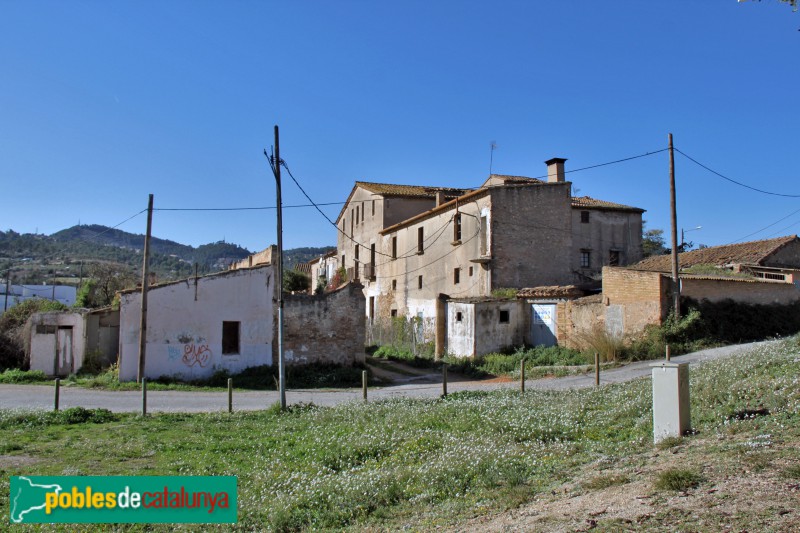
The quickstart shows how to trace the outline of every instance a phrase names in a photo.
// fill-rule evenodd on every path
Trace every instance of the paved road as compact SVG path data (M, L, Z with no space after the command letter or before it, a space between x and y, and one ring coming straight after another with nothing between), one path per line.
M148 412L204 412L223 411L227 409L227 392L220 392L148 391ZM60 408L79 406L87 408L106 408L116 412L137 412L141 410L141 393L134 391L107 391L61 386ZM52 409L54 388L40 385L0 385L0 408ZM334 390L287 390L287 403L291 404L312 402L317 405L330 406L363 398L361 389ZM408 384L369 388L369 399L373 400L399 397L422 398L435 398L442 394L441 383L427 384ZM700 363L725 357L742 355L756 346L774 341L759 342L711 349L671 358L673 362L687 362L694 366ZM592 373L559 378L546 378L526 381L526 389L559 390L590 387L594 385L594 375ZM260 410L279 402L278 391L239 392L234 391L234 410ZM601 384L623 382L651 375L652 360L630 364L620 368L604 371L601 376ZM518 382L461 381L448 383L448 392L468 390L487 390L519 387Z

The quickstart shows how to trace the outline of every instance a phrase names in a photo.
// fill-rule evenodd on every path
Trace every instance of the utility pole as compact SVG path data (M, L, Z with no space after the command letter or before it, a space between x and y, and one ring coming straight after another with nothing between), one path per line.
M147 318L147 300L149 285L149 261L153 206L153 194L149 194L147 222L146 232L144 244L141 304L140 329L138 372L137 377L137 382L141 384L145 376L146 346Z
M7 271L6 282L5 287L4 310L4 314L6 310L7 312L8 306L8 302L10 287L10 281L11 271L10 267Z
M669 133L668 137L669 141L669 163L670 185L671 221L671 230L672 250L671 254L672 264L672 268L674 311L676 319L680 319L680 287L679 270L678 247L676 197L675 175L674 162L673 139L672 133Z
M282 410L286 410L285 379L285 366L283 346L283 318L284 306L282 280L283 280L283 258L282 235L282 210L281 187L281 163L279 145L279 129L277 125L274 126L274 137L275 147L273 171L275 176L276 184L277 206L277 233L278 263L277 282L279 286L278 309L278 353L279 375L279 386L280 404Z

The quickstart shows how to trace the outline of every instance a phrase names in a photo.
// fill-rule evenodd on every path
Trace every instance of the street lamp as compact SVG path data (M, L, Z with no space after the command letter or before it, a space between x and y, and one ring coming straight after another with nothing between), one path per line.
M685 239L684 236L685 232L695 231L698 230L702 229L702 226L697 226L697 227L689 229L684 230L682 227L681 232L681 249L685 243Z

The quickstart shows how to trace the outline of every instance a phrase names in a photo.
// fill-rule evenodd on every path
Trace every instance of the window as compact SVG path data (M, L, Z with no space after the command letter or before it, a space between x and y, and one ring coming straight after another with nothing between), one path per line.
M485 216L481 216L480 221L480 256L488 256L488 218Z
M356 244L355 247L355 252L354 254L355 262L358 262L359 260L359 248L360 248L358 244Z
M423 287L423 277L424 276L420 275L418 277L418 289L422 289Z
M453 280L454 284L459 284L460 282L460 268L455 268L454 271L453 276Z
M240 322L236 321L223 321L222 326L222 355L232 355L240 353Z
M391 285L392 290L395 291L396 291L397 287L397 280L392 280Z
M589 223L590 219L590 212L588 211L582 211L580 212L581 218L581 223Z
M343 268L345 268L345 256L344 253L341 257L341 263L340 267Z
M471 277L473 274L473 268L471 265L468 270L468 275Z
M510 319L510 312L507 310L500 310L499 315L499 322L502 323L509 323Z
M351 236L352 238L354 226L354 218L353 220L354 214L352 210L351 211L351 225L350 223Z
M390 312L390 316L394 318L395 317L397 317L397 310L395 309L391 309Z
M392 246L391 253L392 259L396 259L397 257L397 237L393 235L392 240Z
M424 252L424 228L419 226L418 231L418 254L423 254Z
M609 255L609 266L619 266L620 262L620 252L616 250L610 250Z
M372 209L371 215L374 217L375 215L375 201L373 198L372 203L371 207Z
M366 209L363 202L362 201L361 212L361 221L364 222L365 218Z
M581 250L580 255L580 268L589 268L591 265L591 252L588 250Z
M370 247L370 262L374 269L375 264L376 260L376 246L373 242Z
M462 235L462 227L461 214L457 212L453 217L454 229L454 235L453 239L454 243L460 243Z
M356 206L355 215L355 221L356 225L358 225L359 219L359 206Z
M461 322L463 318L462 313L463 312L456 312L456 316L455 318L457 322Z

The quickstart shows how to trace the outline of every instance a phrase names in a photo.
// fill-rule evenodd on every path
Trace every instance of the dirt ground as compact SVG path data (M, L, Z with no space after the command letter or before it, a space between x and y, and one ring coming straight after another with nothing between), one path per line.
M602 470L602 462L588 466L579 474L578 479L591 480L600 476L612 476L624 481L619 484L595 490L584 488L579 483L566 485L517 508L499 514L477 517L448 529L459 532L501 532L524 531L568 532L585 531L647 531L800 532L800 480L785 475L787 467L800 467L800 456L797 452L800 439L778 443L766 443L749 433L706 438L690 437L674 448L663 450L655 449L650 453L631 456L623 467L615 470ZM667 468L688 468L700 469L705 480L696 487L683 492L656 490L653 483L660 472ZM740 443L742 450L748 450L755 441L759 448L737 454L714 452L722 444L729 449Z

